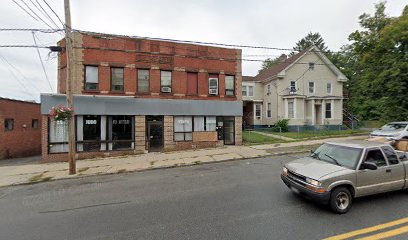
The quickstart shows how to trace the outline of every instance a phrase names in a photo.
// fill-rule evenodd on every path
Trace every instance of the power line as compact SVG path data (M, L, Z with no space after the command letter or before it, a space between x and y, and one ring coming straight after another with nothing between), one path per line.
M33 31L37 32L48 33L53 33L57 32L64 31L64 29L46 29L30 28L0 28L0 31L28 31L33 32Z
M49 49L52 47L43 46L27 45L0 45L0 48L40 48Z
M37 0L37 4L34 3L33 0L29 0L32 4L44 17L49 19L52 24L58 29L59 27L55 22L44 9L38 2ZM38 3L39 6L37 6Z
M38 48L36 48L40 61L44 74L51 90L53 93L53 89L47 74L45 69L44 64L42 60L40 52ZM35 32L32 32L33 40L36 46L37 46L37 43L35 37Z
M49 28L53 29L53 27L51 26L36 13L24 0L19 0L36 16L36 17L42 22L48 26Z
M59 16L49 4L44 0L43 1L54 14L58 19L62 25L63 26L65 26L65 24L61 19Z
M38 21L40 21L36 18L24 8L14 0L12 0L15 4L30 16L35 20Z

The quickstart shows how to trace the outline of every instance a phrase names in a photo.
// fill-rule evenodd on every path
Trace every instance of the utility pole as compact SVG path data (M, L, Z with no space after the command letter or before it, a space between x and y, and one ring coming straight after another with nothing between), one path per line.
M73 72L74 62L73 55L74 57L73 50L73 40L71 22L70 5L69 0L64 0L65 18L65 31L66 37L65 35L66 53L67 58L66 65L66 89L67 107L72 108L74 107L73 102ZM71 117L68 121L68 137L69 135L68 144L69 148L68 152L69 172L70 175L76 174L75 149L75 124L74 117Z

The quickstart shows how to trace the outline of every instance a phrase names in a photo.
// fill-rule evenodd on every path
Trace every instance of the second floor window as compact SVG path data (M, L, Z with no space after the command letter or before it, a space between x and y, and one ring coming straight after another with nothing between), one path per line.
M315 64L316 63L310 62L309 63L309 70L314 70Z
M332 94L332 84L331 83L327 83L327 94Z
M96 66L85 66L85 90L98 90L98 67Z
M246 96L251 97L253 96L253 86L242 86L242 96Z
M150 88L149 84L150 78L149 74L149 70L140 69L136 72L138 73L137 85L139 94L140 93L149 93Z
M170 71L161 71L161 82L160 80L161 86L161 92L164 93L171 93L172 89L171 90L172 84L172 72Z
M295 93L296 91L296 81L291 81L290 84L289 91Z
M124 91L124 68L111 68L111 91Z
M225 95L228 96L234 96L235 94L235 83L234 76L225 76Z
M315 92L315 87L314 82L309 82L309 92L310 94L314 94Z
M12 131L14 128L14 119L5 119L4 123L5 131Z
M32 128L37 129L39 124L38 123L38 119L32 119Z

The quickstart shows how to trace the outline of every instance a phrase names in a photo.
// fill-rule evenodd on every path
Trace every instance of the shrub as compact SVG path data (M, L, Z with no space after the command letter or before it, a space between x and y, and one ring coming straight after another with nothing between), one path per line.
M280 128L282 132L287 132L289 131L288 126L289 119L280 119L282 120L278 120L276 124L276 127Z

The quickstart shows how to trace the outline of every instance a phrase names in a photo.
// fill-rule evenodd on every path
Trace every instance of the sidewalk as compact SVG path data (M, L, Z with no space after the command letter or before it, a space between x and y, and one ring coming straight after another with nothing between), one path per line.
M136 155L84 160L77 161L77 174L73 175L68 175L68 166L67 162L40 164L41 163L20 165L0 166L0 187L5 186L22 184L39 182L60 179L65 179L86 176L105 174L109 174L138 171L161 168L183 166L222 161L270 156L278 154L300 152L298 151L282 152L282 149L320 144L334 139L322 139L300 142L295 142L249 146L231 146L219 148L192 150L164 153L151 153ZM363 136L352 136L354 137L333 138L337 140L361 139Z

